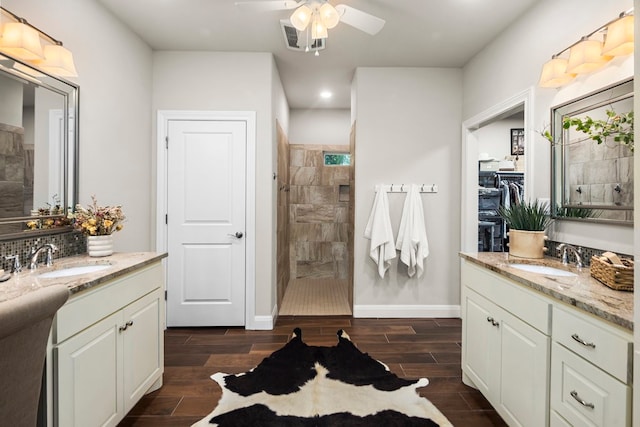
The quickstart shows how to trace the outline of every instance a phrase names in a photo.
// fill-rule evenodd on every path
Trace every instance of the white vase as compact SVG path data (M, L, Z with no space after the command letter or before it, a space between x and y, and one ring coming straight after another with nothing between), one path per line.
M87 251L89 256L94 257L99 257L108 256L113 253L113 239L112 235L102 235L98 236L87 236Z

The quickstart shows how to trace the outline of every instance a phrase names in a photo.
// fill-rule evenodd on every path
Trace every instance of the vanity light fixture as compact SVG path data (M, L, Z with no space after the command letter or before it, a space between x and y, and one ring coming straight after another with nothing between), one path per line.
M606 56L602 54L603 43L598 40L589 39L588 37L583 37L580 42L571 47L567 67L567 72L573 74L579 74L588 73L600 68L613 58L612 56Z
M20 19L16 22L12 22L6 23L3 27L2 36L0 40L0 51L11 55L26 61L41 59L43 58L43 50L40 42L40 38L37 30L32 27L23 19Z
M18 60L25 62L53 75L64 77L74 77L78 76L73 60L72 53L62 45L61 41L55 39L46 33L4 8L0 6L0 24L2 28L0 40L0 52ZM9 18L9 22L2 23Z
M556 88L569 82L579 74L589 73L598 69L617 56L632 54L634 42L633 25L633 8L628 11L622 12L618 18L600 27L591 33L583 37L578 41L555 55L547 62L543 66L538 86ZM568 58L561 56L569 51Z

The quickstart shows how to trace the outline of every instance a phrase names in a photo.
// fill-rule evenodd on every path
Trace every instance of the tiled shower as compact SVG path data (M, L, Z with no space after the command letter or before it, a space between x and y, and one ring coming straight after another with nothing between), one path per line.
M324 156L325 152L338 153L353 153L350 145L328 145L288 144L285 137L279 139L278 172L278 296L279 304L290 280L305 279L312 281L318 279L332 279L346 281L352 286L353 220L353 162L349 165L324 165ZM287 261L281 257L285 254L289 255Z

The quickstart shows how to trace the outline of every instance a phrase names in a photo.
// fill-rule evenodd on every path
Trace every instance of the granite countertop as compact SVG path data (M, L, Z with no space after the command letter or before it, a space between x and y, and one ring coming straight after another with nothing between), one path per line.
M0 302L19 297L39 288L59 284L66 285L72 295L141 268L166 257L167 253L147 252L134 252L130 253L117 253L104 257L89 257L87 254L56 259L52 267L40 267L35 270L29 270L24 267L22 273L12 274L8 281L0 282ZM76 266L95 265L96 263L110 266L99 271L64 277L50 278L39 277L42 273Z
M539 260L532 260L509 257L508 253L498 252L479 252L477 253L460 253L461 257L471 262L484 267L530 288L608 321L629 330L633 330L633 308L634 298L632 292L613 290L590 276L589 267L584 267L581 272L572 266L563 266L559 259L547 257ZM578 275L574 277L554 276L523 271L509 266L509 263L524 263L544 265L571 271Z

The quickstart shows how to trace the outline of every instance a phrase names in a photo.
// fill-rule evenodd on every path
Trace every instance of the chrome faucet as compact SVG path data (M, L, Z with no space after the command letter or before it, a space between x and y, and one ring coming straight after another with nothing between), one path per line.
M558 251L563 251L561 252L562 260L562 265L569 265L568 258L568 252L573 252L576 260L576 268L580 269L583 267L582 256L582 247L575 248L577 247L565 243L561 243L557 248Z
M32 270L38 268L38 257L42 251L46 251L45 264L48 268L53 265L53 252L58 250L57 246L51 243L43 244L43 245L36 249L32 249L30 256L29 270L30 269Z

